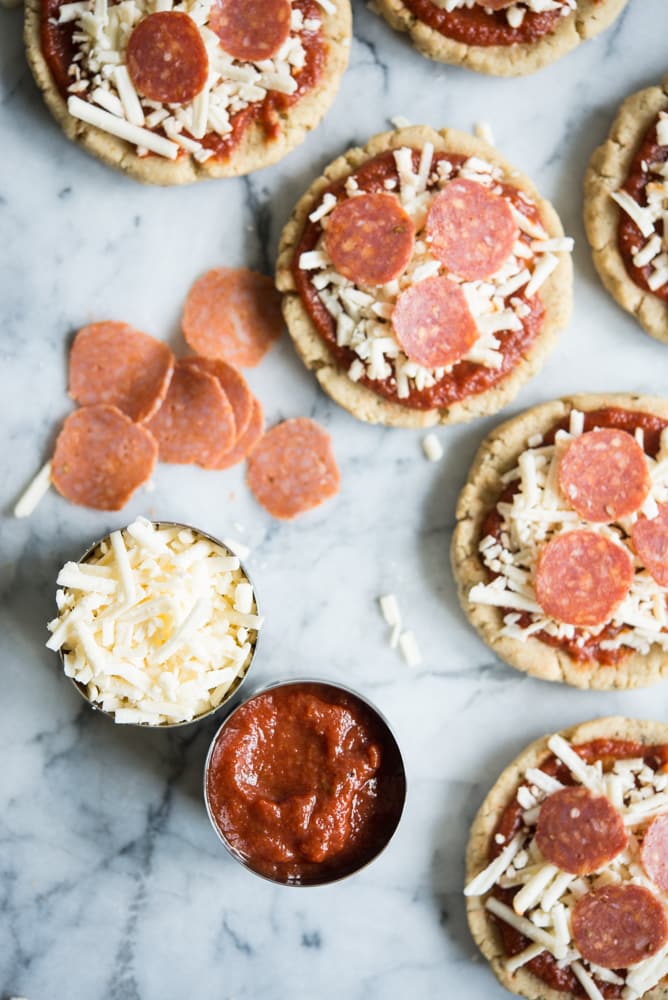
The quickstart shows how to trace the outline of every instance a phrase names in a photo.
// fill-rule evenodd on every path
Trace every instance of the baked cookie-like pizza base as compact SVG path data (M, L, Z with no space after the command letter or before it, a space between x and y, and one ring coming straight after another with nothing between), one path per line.
M550 736L546 736L531 744L503 772L485 799L472 825L466 856L466 883L489 864L489 847L491 838L501 815L513 797L527 768L539 766L550 753L547 743ZM554 989L523 967L510 974L504 965L507 958L496 923L484 906L484 897L467 897L467 917L472 936L501 984L509 991L532 1000L568 1000L573 995ZM668 724L619 717L609 717L586 722L562 731L560 735L571 743L584 743L597 739L615 739L636 741L647 746L668 743ZM658 986L643 995L643 1000L668 1000L668 986Z
M646 656L632 650L616 665L600 665L595 661L574 659L565 649L551 646L534 637L521 641L501 635L504 613L501 609L472 602L468 595L475 584L488 582L488 573L479 553L482 525L485 517L495 506L503 489L502 476L516 465L518 457L526 448L528 439L533 435L546 433L575 409L585 412L609 407L650 414L668 419L668 401L658 398L627 394L579 394L536 406L500 425L482 443L472 465L466 484L459 497L456 512L457 521L451 548L451 562L461 605L469 621L498 656L513 667L543 680L564 682L579 688L608 689L650 686L668 676L668 653L654 646Z
M578 0L577 10L560 20L555 29L535 42L517 43L512 45L480 46L468 45L445 36L416 17L401 0L377 0L378 9L393 28L408 33L415 47L427 57L435 60L464 66L476 71L498 76L514 76L530 74L567 54L581 42L592 38L610 26L627 4L628 0Z
M633 315L650 335L664 342L668 342L668 303L637 285L628 273L618 245L618 231L621 209L610 195L621 188L627 179L632 161L641 142L660 111L668 109L668 75L660 85L633 94L623 102L614 121L608 139L593 153L585 177L584 221L588 239L592 247L594 264L604 285L621 307Z
M327 47L327 57L319 82L295 103L279 114L279 135L268 139L261 124L253 123L244 133L229 155L224 158L212 157L202 163L183 150L175 161L153 154L139 156L132 144L73 117L67 109L67 102L56 85L42 50L40 30L42 0L25 0L24 40L29 65L47 106L67 137L104 162L142 182L165 186L191 183L203 179L241 176L276 163L301 143L320 122L333 102L348 61L352 27L352 15L349 0L337 0L335 13L322 10L323 31Z
M517 365L501 381L482 392L464 398L445 407L426 410L414 409L378 395L369 388L352 381L338 363L317 330L295 286L292 270L293 258L309 215L320 201L325 190L334 182L346 177L368 160L387 151L407 147L422 148L426 142L432 142L435 151L479 157L504 171L506 181L527 194L534 202L549 237L562 237L564 233L560 220L551 204L539 195L534 185L488 144L465 133L447 128L437 131L428 126L413 126L379 134L372 138L364 148L354 147L330 164L299 201L281 235L277 265L276 286L283 294L283 311L287 326L300 356L307 367L314 372L323 390L337 403L361 421L405 428L418 428L462 422L496 412L513 399L519 390L541 367L570 316L572 293L572 265L569 255L561 254L558 265L540 289L539 296L546 310L541 330Z

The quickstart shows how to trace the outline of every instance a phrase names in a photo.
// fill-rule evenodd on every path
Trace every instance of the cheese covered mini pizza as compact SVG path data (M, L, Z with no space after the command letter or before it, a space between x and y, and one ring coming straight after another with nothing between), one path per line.
M540 197L533 185L484 142L453 130L410 127L375 136L364 149L354 148L332 163L301 199L281 236L276 285L284 294L283 307L287 325L302 358L331 398L362 420L409 428L455 422L498 410L539 367L570 314L572 274L570 256L571 245L552 206Z
M538 406L501 425L482 444L458 502L452 561L462 607L483 638L507 663L540 678L593 688L632 687L654 683L668 674L668 400L619 394L610 396L575 396Z
M347 62L351 28L350 0L208 0L121 0L26 0L25 35L28 59L47 104L69 137L106 162L146 182L165 184L187 183L201 178L241 175L276 161L302 141L308 131L317 125L333 99Z
M379 10L393 28L408 32L415 47L430 58L449 63L461 64L478 71L500 76L512 76L531 73L566 54L581 42L593 37L609 26L625 7L627 0L376 0Z
M512 992L534 1000L564 1000L588 997L592 1000L665 1000L668 964L668 724L605 717L534 742L505 770L487 797L474 821L468 846L466 895L469 925L474 938L501 983Z
M644 90L629 97L622 105L607 140L593 155L585 178L585 221L588 237L593 249L594 263L604 284L621 306L635 316L648 333L660 340L668 342L668 76L661 85Z

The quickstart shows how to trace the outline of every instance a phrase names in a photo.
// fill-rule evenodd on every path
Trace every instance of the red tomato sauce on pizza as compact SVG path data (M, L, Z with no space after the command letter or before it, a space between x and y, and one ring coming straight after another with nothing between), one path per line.
M290 95L273 91L268 93L265 99L251 104L231 117L232 132L226 135L210 132L201 139L202 146L213 151L216 158L222 160L228 158L241 142L249 128L255 123L261 126L268 141L274 140L280 135L282 115L317 85L322 76L327 54L326 44L321 31L305 33L302 37L306 57L304 65L295 76L298 85L296 91ZM73 81L67 72L77 52L77 46L73 38L75 27L74 23L57 24L58 9L68 0L42 0L41 41L43 53L57 87L66 100L68 95L68 85ZM294 0L294 9L301 11L304 19L319 19L323 12L315 0ZM158 126L154 131L158 134L165 134ZM178 156L186 155L180 149Z
M647 132L632 161L628 175L622 189L628 193L637 203L644 207L647 203L646 188L648 183L652 178L648 168L649 164L668 162L668 147L659 145L657 137L657 122L655 121ZM639 267L634 264L633 256L643 245L645 241L635 222L626 212L621 212L618 230L618 247L628 274L636 285L663 300L668 302L668 282L653 291L649 287L648 280L652 273L651 264ZM663 223L659 221L654 225L658 235L663 236Z
M591 411L584 414L584 430L589 431L599 426L625 430L632 434L640 427L644 433L644 451L654 458L659 451L661 431L668 426L668 421L651 414L629 411L617 408L609 408ZM601 648L600 642L617 636L622 629L609 623L596 637L588 636L583 643L578 641L578 633L571 639L555 637L543 631L536 632L534 637L549 645L563 650L574 659L584 661L594 661L603 666L616 665L633 651L629 648L609 649ZM480 540L489 535L499 540L502 532L503 518L495 505L487 514L481 525ZM553 444L557 431L568 428L567 419L556 424L543 438L545 445ZM511 484L502 492L497 501L509 501L519 488L517 484ZM518 624L525 628L531 621L530 614L522 614Z
M516 44L536 42L553 31L563 16L558 10L542 13L527 11L520 26L512 27L508 22L505 9L488 13L480 6L456 10L449 12L429 0L403 0L404 6L422 22L445 36L463 44L473 46L506 46Z
M379 395L412 409L423 410L443 407L491 388L505 378L521 360L541 331L545 310L537 295L527 300L519 291L515 296L525 301L531 311L522 320L521 329L504 333L499 350L504 357L499 368L489 368L471 361L462 360L432 386L419 390L413 385L407 397L398 398L396 377L371 380L364 374L358 381ZM322 303L309 273L299 267L301 254L314 249L322 234L321 224L307 219L293 257L292 272L296 288L318 333L341 368L347 371L356 356L350 348L337 345L335 320ZM391 150L370 159L349 175L355 179L360 191L374 193L385 192L384 181L398 177L393 154ZM522 198L519 190L508 184L501 184L502 191L528 219L537 224L542 224L538 210ZM465 156L436 151L432 162L447 161L457 168L466 160ZM333 183L321 193L320 198L328 192L339 198L344 194L347 177ZM414 165L418 163L421 152L413 150ZM531 241L521 233L520 240Z
M616 760L640 758L655 771L666 771L668 767L668 745L661 744L649 746L630 740L608 739L597 739L574 747L585 763L592 764L601 760L604 772L609 771ZM586 993L569 967L560 968L555 958L546 950L523 966L552 989L579 997L586 997ZM522 807L514 795L501 815L490 841L488 857L490 862L500 854L504 847L522 827ZM506 955L513 956L524 950L531 942L517 930L500 919L496 923ZM568 769L552 755L548 755L538 766L542 771L568 786L574 785L574 780ZM596 985L606 1000L620 1000L623 987L597 980ZM493 892L494 896L508 905L512 905L512 900L518 889L501 889L497 886ZM503 839L499 844L495 838L497 834Z

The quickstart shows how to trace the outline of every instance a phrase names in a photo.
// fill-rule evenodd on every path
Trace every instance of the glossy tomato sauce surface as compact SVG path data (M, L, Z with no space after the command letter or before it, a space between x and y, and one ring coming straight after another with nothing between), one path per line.
M230 849L246 866L261 875L285 884L306 885L336 880L362 867L382 850L396 829L405 799L405 774L398 747L387 725L360 697L334 686L315 682L295 682L272 688L253 697L233 713L218 732L211 750L205 777L206 795L211 818Z

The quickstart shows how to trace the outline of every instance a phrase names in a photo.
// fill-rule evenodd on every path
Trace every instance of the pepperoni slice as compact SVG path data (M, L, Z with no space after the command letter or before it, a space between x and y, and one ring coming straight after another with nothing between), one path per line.
M339 203L330 215L325 233L325 247L337 271L356 284L378 286L398 278L405 270L412 256L415 239L414 224L395 196L385 193L371 193L356 196Z
M253 395L243 375L234 367L221 360L198 357L187 357L180 362L185 365L190 366L206 372L216 378L224 393L229 401L233 411L236 435L235 442L244 434L250 422L253 408Z
M339 491L340 479L329 435L313 421L307 418L288 419L271 429L253 450L249 458L247 480L251 490L260 504L275 518L290 519L319 505Z
M585 875L596 871L614 859L627 845L628 837L622 817L606 797L594 795L585 787L575 786L562 789L549 796L541 806L536 831L536 841L546 860L562 870L575 875Z
M478 330L461 287L447 277L431 277L409 287L399 295L392 316L392 324L395 336L403 350L410 359L427 368L436 368L450 366L467 354L478 336Z
M85 405L104 404L115 405L133 420L139 422L149 419L157 410L165 397L174 366L174 355L166 344L121 322L102 322L86 326L77 333L71 348L69 370L69 394L79 403Z
M647 829L643 841L641 853L641 860L646 873L656 886L664 892L668 892L668 813L664 813L652 819Z
M576 947L585 960L609 969L623 969L650 957L660 950L668 940L668 920L664 906L647 887L627 883L602 887L582 896L575 905L572 918L572 932Z
M544 548L539 558L535 580L535 589L538 602L547 616L569 624L582 627L597 627L607 622L628 593L634 574L632 560L627 551L607 538L592 531L574 530L555 537Z
M135 89L144 97L157 102L180 104L193 100L202 90L208 78L209 66L207 51L199 30L192 19L185 13L167 11L149 14L137 24L129 38L126 54L127 69Z
M145 427L136 424L116 407L109 405L95 405L80 408L68 416L57 439L52 464L52 481L57 490L67 499L76 504L101 510L115 511L123 508L137 488L150 479L158 457L158 448L155 439Z
M658 504L658 515L651 519L641 516L632 527L631 535L634 548L639 558L654 579L660 586L668 587L668 504Z
M206 468L213 468L219 457L233 446L236 435L233 412L230 404L214 376L177 361L165 400L159 410L147 425L158 442L160 459L165 462L181 464L198 464Z
M205 357L220 359L241 367L254 367L259 363L281 333L283 328L280 297L269 277L246 269L219 268L208 272L195 282L187 296L182 319L182 327L186 341L195 352Z
M641 507L650 490L650 479L643 450L627 431L609 428L601 428L584 433L569 443L561 459L559 469L559 487L574 509L586 520L598 523L607 523L634 513Z
M232 467L245 459L260 441L264 432L264 415L261 405L257 399L252 398L251 413L249 422L244 432L236 441L233 447L224 453L220 457L212 467L218 470L222 470Z
M507 201L478 182L461 178L449 182L432 203L427 216L426 230L432 253L452 273L467 281L487 278L496 273L512 252L519 232Z
M291 26L291 0L214 0L209 16L208 26L219 37L223 49L234 58L245 61L255 62L272 58L278 51L289 35Z

